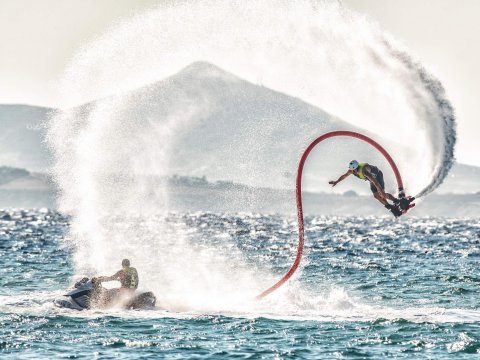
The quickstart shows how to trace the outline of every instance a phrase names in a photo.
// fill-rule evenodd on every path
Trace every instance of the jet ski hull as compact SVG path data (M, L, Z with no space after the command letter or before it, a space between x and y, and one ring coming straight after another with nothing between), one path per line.
M155 308L156 298L153 292L144 292L140 293L136 292L130 295L121 292L117 289L106 290L99 284L93 283L91 279L85 278L75 284L75 288L60 298L54 299L54 305L60 308L65 308L77 310L82 310L96 308L103 309L108 308L119 307L127 309L151 309Z

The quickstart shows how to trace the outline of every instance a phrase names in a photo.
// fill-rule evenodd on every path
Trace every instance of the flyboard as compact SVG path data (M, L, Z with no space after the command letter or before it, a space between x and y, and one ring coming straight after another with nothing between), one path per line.
M382 146L372 139L359 133L350 131L332 131L317 138L309 145L303 153L298 165L296 179L296 195L297 215L298 229L299 233L298 238L297 254L293 264L284 276L276 283L259 294L256 298L261 299L274 291L280 287L294 274L298 267L302 258L304 243L304 222L302 200L302 175L305 162L308 156L315 146L327 139L340 136L347 137L352 137L363 141L371 145L381 153L386 159L393 171L396 179L398 190L398 195L399 201L394 204L400 215L395 215L397 217L406 213L411 208L416 205L412 202L416 199L411 196L406 196L402 179L399 171L395 163L392 158Z

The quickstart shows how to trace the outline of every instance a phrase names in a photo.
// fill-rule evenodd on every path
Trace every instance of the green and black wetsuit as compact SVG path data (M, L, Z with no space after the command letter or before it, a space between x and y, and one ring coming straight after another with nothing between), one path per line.
M369 165L369 172L373 178L375 178L378 182L382 189L383 191L385 187L382 171L377 168L376 166L370 165L366 163L360 163L357 169L353 174L357 177L363 180L368 180L364 174L364 170L365 166ZM370 188L372 192L372 193L376 193L378 191L375 185L371 182L370 183Z

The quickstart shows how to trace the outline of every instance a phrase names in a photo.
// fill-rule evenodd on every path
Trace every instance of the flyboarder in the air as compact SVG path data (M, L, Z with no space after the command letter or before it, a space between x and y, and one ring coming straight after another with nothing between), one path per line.
M401 216L403 213L396 205L401 201L385 191L384 179L382 171L375 166L365 163L359 163L355 160L352 160L349 164L349 168L347 172L342 175L335 181L329 181L332 187L352 174L357 177L370 183L370 188L375 198L391 211L395 217ZM395 204L388 203L388 200L392 201Z

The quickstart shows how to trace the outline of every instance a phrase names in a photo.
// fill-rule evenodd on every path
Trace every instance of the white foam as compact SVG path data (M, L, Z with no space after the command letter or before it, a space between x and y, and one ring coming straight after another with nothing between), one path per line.
M202 311L194 308L185 308L181 311L158 307L154 310L125 310L117 308L105 310L94 310L80 311L59 308L53 305L53 299L61 296L64 292L38 292L20 295L0 296L0 312L7 314L42 316L60 315L69 317L96 318L107 316L114 316L122 318L140 318L149 319L164 318L187 319L209 316L223 316L237 318L265 318L277 320L333 322L365 322L380 321L385 322L406 321L416 323L480 323L480 311L467 309L435 307L413 307L395 308L378 305L370 305L363 303L361 299L351 297L341 288L334 288L324 294L315 294L309 293L295 286L295 289L283 290L269 298L261 301L250 299L239 300L235 305L230 304L230 309L220 310L211 309Z
M209 61L242 78L297 97L414 150L408 154L398 155L401 170L416 169L403 172L411 192L429 192L439 185L451 165L454 140L453 120L440 83L436 82L376 26L336 5L323 2L257 1L223 1L219 0L161 6L115 27L79 52L67 69L63 83L66 104L76 104L133 89L163 78L198 60ZM66 110L55 115L50 124L48 137L56 158L55 177L61 190L60 199L61 210L73 214L70 238L75 250L74 260L77 273L110 274L119 269L121 258L129 257L143 275L142 285L164 295L164 301L173 306L202 309L223 308L241 298L255 294L269 275L254 274L239 253L226 251L223 259L218 259L213 248L196 249L177 226L168 224L160 218L169 208L167 195L159 179L169 174L171 153L177 150L172 146L180 130L201 117L209 103L194 103L182 98L156 119L145 119L129 110L143 99L125 94L90 104L90 109ZM253 131L246 136L253 146L261 143L262 131ZM300 120L291 126L302 126ZM256 157L245 160L255 163Z

